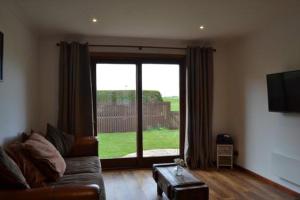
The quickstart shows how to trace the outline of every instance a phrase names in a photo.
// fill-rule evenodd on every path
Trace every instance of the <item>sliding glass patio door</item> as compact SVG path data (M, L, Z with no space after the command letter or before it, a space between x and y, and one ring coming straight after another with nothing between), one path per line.
M99 154L101 159L107 159L136 157L137 112L136 95L136 64L125 64L97 63L96 67L97 93L96 91L97 113L97 129L99 144Z
M179 156L179 148L180 108L179 94L180 92L180 75L180 68L178 64L158 64L160 63L152 64L146 64L142 63L142 79L143 99L142 103L143 105L142 109L143 133L143 157Z
M122 59L118 58L114 59L97 58L93 60L94 70L95 100L97 113L95 117L99 143L99 154L104 168L121 167L142 167L151 166L152 163L165 162L169 162L177 157L182 156L183 150L183 115L182 111L183 107L182 102L184 98L184 91L181 85L183 81L183 65L177 60L165 60L136 58L132 59L128 58Z

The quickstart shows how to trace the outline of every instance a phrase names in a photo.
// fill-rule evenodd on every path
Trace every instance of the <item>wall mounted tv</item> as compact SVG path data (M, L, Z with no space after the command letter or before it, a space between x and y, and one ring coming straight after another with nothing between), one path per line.
M300 112L300 70L296 70L298 71L292 71L267 75L267 81L268 99L269 111L274 112Z

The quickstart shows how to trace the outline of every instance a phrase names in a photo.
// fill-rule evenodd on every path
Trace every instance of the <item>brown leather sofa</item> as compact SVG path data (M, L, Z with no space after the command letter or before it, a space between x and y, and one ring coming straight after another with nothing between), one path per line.
M48 182L46 187L35 188L22 190L0 190L0 199L7 200L105 200L105 190L103 180L101 173L101 166L100 161L98 157L98 142L95 138L91 137L85 137L81 138L77 138L71 152L68 156L64 158L66 163L66 170L63 177L61 177L58 181L49 183Z

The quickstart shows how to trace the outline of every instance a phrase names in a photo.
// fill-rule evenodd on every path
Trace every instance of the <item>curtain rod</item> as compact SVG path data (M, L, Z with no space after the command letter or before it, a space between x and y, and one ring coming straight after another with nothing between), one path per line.
M88 44L88 46L93 47L111 47L132 48L138 48L140 50L144 49L142 48L153 49L164 49L181 50L185 50L188 48L184 47L172 47L156 46L149 46L127 45L110 45L94 44ZM60 44L58 43L55 45L60 46ZM213 49L213 51L216 51L216 49Z

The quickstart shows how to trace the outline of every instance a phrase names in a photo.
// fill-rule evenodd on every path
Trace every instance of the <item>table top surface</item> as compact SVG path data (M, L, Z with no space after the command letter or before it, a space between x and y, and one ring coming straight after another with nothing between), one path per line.
M190 186L201 185L206 184L197 177L195 176L190 172L184 168L183 169L182 175L176 175L176 170L177 166L175 165L154 165L154 170L157 170L158 174L168 181L170 185L174 187L181 186Z

